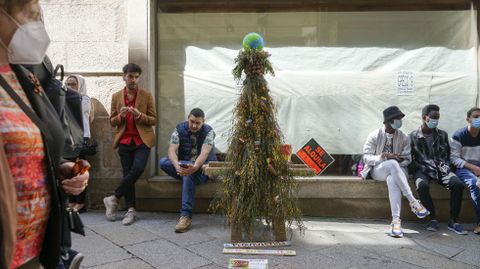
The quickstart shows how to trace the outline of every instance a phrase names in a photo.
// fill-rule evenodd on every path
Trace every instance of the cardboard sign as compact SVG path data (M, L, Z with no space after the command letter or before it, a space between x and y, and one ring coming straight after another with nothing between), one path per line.
M329 166L335 161L333 157L327 152L313 139L313 138L303 146L296 154L300 159L318 175L320 174Z
M254 255L267 255L288 256L296 256L296 251L294 250L286 250L266 249L252 249L232 248L224 248L223 250L223 254L233 254Z

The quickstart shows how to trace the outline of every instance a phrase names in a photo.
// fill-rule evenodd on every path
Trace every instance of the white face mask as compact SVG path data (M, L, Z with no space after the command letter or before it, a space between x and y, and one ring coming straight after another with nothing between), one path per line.
M40 64L43 60L47 49L50 43L50 39L42 21L28 22L23 25L21 25L3 9L0 9L4 14L6 14L18 27L12 38L8 47L4 43L0 38L0 43L8 52L9 63L14 64Z

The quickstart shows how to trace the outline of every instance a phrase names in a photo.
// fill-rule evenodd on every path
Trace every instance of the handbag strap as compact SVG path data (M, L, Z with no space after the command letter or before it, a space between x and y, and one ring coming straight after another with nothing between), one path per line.
M7 82L1 74L0 77L0 84L10 96L20 107L23 111L37 126L43 134L49 134L48 129L44 122L43 122L33 110L33 109L26 104L18 95Z

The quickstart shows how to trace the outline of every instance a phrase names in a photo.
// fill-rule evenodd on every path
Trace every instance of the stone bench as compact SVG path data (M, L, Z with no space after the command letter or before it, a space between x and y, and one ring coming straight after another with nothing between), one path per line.
M298 182L300 206L304 215L313 216L343 218L370 218L381 219L390 217L390 208L386 183L372 180L363 180L359 177L339 176L320 176L316 177L296 177ZM178 212L181 204L181 181L167 176L159 176L145 180L141 179L137 183L136 188L138 209L148 211L163 211ZM218 182L208 182L197 187L195 207L195 212L207 212L210 203L219 185ZM431 193L436 207L438 219L445 221L449 216L449 192L437 184L431 183ZM473 222L475 218L474 212L469 192L465 189L460 220ZM404 197L402 205L402 218L408 220L416 219L409 207L408 202ZM91 196L93 202L101 205L100 197L92 197L92 191ZM410 182L414 194L417 198L414 183ZM92 182L91 191L97 183Z

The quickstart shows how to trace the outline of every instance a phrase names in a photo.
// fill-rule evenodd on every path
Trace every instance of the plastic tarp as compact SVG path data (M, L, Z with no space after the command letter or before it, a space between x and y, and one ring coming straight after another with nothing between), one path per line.
M441 117L439 127L451 133L465 124L466 111L477 104L478 90L476 19L472 11L446 12L415 12L411 14L404 12L393 13L412 19L396 32L408 39L397 42L393 32L391 45L384 45L386 38L378 42L382 46L375 46L375 40L368 42L342 41L326 46L303 46L277 45L271 48L267 45L264 49L272 53L271 60L276 76L267 76L269 87L276 103L279 123L286 142L292 144L294 151L313 138L331 154L360 154L367 134L383 124L382 110L391 105L398 105L405 114L402 130L407 134L421 125L421 108L430 102L441 106ZM226 151L229 134L232 126L232 111L238 98L240 88L231 75L238 49L220 45L211 47L192 44L184 46L185 52L183 71L184 109L186 114L194 107L200 107L206 112L208 124L212 125L217 134L216 145L220 151ZM430 30L435 33L431 43L417 31L416 25L420 25L426 21L435 26ZM367 16L366 12L350 13L348 23L354 24ZM363 34L361 26L355 34L362 41L371 29L367 27ZM374 14L388 23L391 12L379 12ZM436 16L422 17L422 14L433 14ZM388 27L380 31L388 35ZM359 16L360 20L355 20L355 14Z

